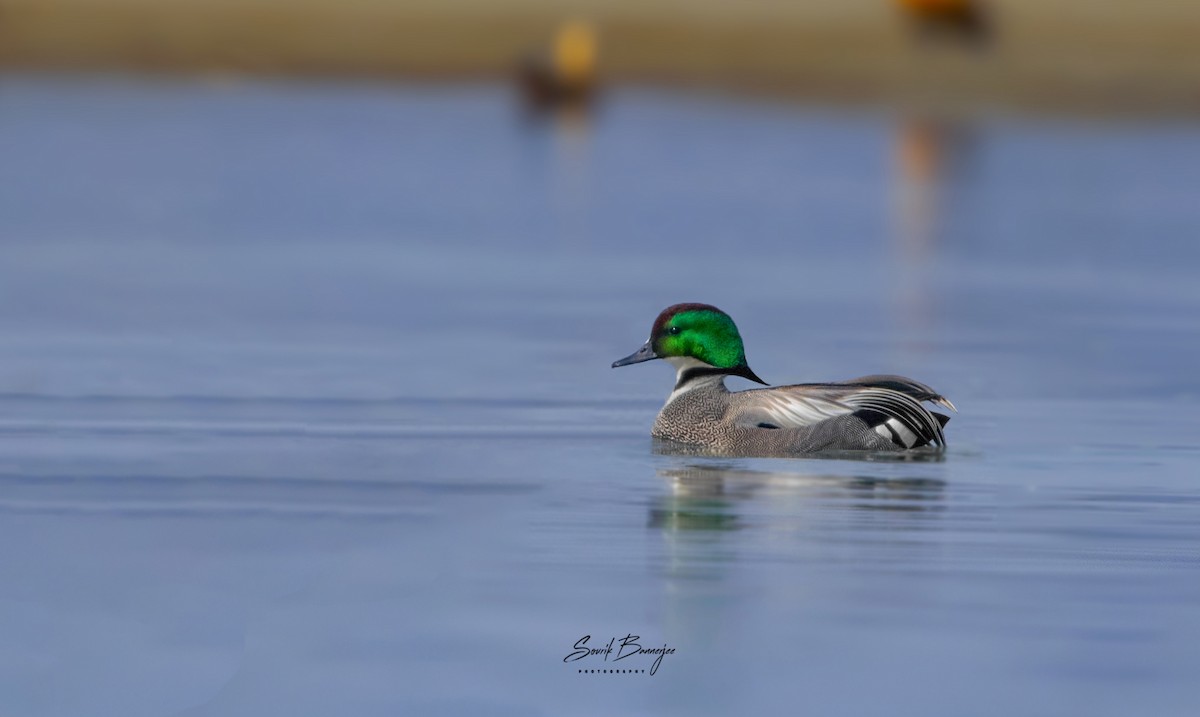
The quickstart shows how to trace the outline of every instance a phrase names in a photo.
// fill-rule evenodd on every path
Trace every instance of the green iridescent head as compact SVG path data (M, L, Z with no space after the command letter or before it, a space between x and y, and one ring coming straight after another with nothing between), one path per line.
M650 338L639 351L613 363L613 368L658 358L694 359L704 365L696 367L709 372L740 376L765 384L747 365L742 339L735 324L728 314L711 305L694 303L684 303L669 307L660 313L653 325Z

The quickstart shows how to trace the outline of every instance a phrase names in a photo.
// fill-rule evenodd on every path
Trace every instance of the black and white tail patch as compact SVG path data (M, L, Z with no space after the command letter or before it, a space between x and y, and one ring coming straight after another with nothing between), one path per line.
M939 429L950 419L946 416L930 412L938 422L937 429L933 430L918 417L907 410L896 416L894 410L888 413L877 409L861 408L854 413L879 435L890 440L900 448L910 449L931 444L939 445L944 443Z
M890 440L899 447L909 449L921 444L920 437L916 434L898 418L892 417L880 411L871 409L860 409L853 414L866 422L868 426L881 436Z

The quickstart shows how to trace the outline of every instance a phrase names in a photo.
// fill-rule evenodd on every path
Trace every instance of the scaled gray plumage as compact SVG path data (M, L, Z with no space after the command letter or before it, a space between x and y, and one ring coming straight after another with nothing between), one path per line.
M894 376L871 376L840 383L799 385L731 392L724 386L724 376L716 375L693 379L677 389L657 417L651 434L657 438L703 447L722 454L753 455L779 455L833 451L898 451L926 445L944 447L945 441L941 426L948 418L925 409L920 401L948 402L930 388L906 378Z

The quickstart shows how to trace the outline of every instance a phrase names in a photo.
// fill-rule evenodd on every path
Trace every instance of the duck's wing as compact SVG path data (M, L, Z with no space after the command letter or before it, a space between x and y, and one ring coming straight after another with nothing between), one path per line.
M852 414L859 418L878 434L904 448L914 448L927 445L945 446L943 427L950 417L929 411L920 404L922 400L944 399L927 387L904 378L887 376L858 378L849 382L822 384L803 384L740 392L735 421L742 426L777 429L810 427L836 417ZM900 386L911 389L900 391Z
M871 375L845 381L838 382L834 385L851 386L857 386L871 388L886 388L906 394L921 402L927 401L944 407L957 413L956 407L947 399L929 386L906 377L895 375Z

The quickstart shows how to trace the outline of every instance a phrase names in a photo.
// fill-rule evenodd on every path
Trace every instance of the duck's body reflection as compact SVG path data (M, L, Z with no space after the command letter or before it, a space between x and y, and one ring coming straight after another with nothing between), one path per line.
M659 470L659 475L666 480L669 489L650 510L649 525L670 531L689 530L729 530L742 528L746 524L740 513L741 504L763 496L806 504L807 508L818 509L825 505L832 508L843 509L897 511L907 513L939 510L945 481L926 477L883 478L864 475L841 475L750 470L719 463L709 465L697 464Z
M828 620L828 607L843 602L857 610L864 604L884 604L893 597L882 593L862 601L861 585L877 583L879 571L894 571L913 564L912 557L936 550L943 511L945 481L929 476L939 465L906 463L863 463L863 470L847 475L800 470L757 470L738 462L696 461L659 469L664 491L649 505L649 529L662 535L662 553L654 566L663 583L663 638L681 649L680 669L689 669L688 656L720 654L734 664L749 658L746 647L775 649L769 634L739 633L739 625L758 630L762 621L746 619L767 609L790 619ZM818 624L779 626L793 633L818 629ZM907 591L933 591L917 582L907 581Z

